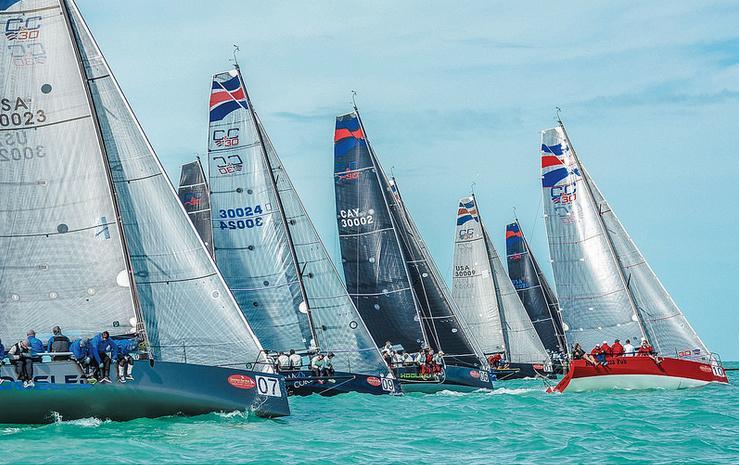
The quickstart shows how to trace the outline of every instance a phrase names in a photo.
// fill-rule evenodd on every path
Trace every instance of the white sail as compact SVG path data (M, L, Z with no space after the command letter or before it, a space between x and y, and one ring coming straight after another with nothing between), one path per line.
M23 163L9 183L32 182L38 190L26 192L24 206L14 206L17 212L39 212L37 228L44 228L50 240L54 230L65 242L38 244L38 250L27 255L54 272L35 281L36 290L11 300L21 301L48 298L56 302L16 309L3 305L3 316L22 313L42 328L59 324L89 335L113 325L144 328L155 359L213 365L242 365L255 360L261 349L186 215L170 183L73 1L24 1L4 13L15 20L38 21L39 35L35 38L48 55L47 59L25 64L29 68L2 74L3 88L19 86L16 92L32 103L33 114L44 121L34 120L33 144L48 151L34 163ZM10 237L22 235L28 226L23 213L7 217ZM4 69L12 69L12 55L3 55ZM99 318L116 311L117 321ZM1 286L13 285L4 275ZM30 232L40 238L40 231ZM91 215L95 220L84 223ZM29 245L18 245L18 251ZM94 234L92 240L84 234Z
M485 353L505 352L507 360L514 363L545 363L549 357L513 285L504 268L503 264L482 223L474 197L463 197L459 202L455 243L453 286L453 294L468 325L475 329L475 338L483 345Z
M598 206L594 204L590 190L562 128L558 127L542 132L542 168L543 202L553 269L565 330L570 343L581 343L586 349L604 341L612 342L616 338L638 340L644 335L641 329L635 307L632 303L618 265L609 245L609 240L599 218Z
M471 198L465 197L460 200L457 213L452 283L452 295L458 306L462 318L485 354L507 352L496 291L484 236L476 206Z
M7 345L24 337L27 330L34 329L40 334L51 331L51 325L59 325L70 335L90 336L105 329L115 334L135 332L135 313L123 243L109 184L107 169L71 36L58 0L21 1L0 12L0 22L13 33L0 34L0 210L0 337Z

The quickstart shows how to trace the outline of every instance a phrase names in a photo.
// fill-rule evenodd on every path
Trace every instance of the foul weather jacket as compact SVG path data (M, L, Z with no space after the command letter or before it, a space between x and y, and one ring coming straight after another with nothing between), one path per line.
M111 358L116 360L117 356L117 345L108 337L107 341L102 339L102 332L90 340L90 351L91 355L98 364L102 363L102 358L101 360L100 354L109 351L111 352Z

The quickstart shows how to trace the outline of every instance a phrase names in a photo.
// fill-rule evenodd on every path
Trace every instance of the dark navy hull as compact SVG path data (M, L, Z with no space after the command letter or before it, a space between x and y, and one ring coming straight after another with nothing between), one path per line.
M196 415L219 411L249 410L262 417L278 417L290 414L284 379L279 375L235 369L165 362L156 362L152 368L147 361L139 361L133 367L134 380L126 383L88 384L84 382L79 367L72 361L34 364L35 387L26 388L16 380L13 365L0 366L0 376L5 380L0 386L0 423L49 423L60 418L66 420L93 417L118 421L125 421L143 417L156 417L179 414Z
M313 394L318 394L324 396L331 396L351 392L379 395L387 394L396 395L401 394L400 383L393 379L368 375L342 372L336 372L333 376L323 377L315 377L310 371L284 372L286 388L290 395L306 396Z
M544 367L540 364L511 363L505 368L495 369L491 370L496 374L497 380L502 381L515 379L534 378L543 376L552 379L556 378L556 374L544 371Z
M395 368L396 376L401 381L401 386L404 392L417 392L432 393L447 390L462 392L470 392L481 389L493 389L493 381L495 381L495 375L490 372L485 370L451 365L446 365L442 372L437 375L417 375L415 367L403 367Z

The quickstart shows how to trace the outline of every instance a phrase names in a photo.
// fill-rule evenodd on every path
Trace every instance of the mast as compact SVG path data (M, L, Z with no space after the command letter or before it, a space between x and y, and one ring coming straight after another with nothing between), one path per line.
M501 329L503 336L505 347L505 352L506 358L510 363L511 359L510 347L506 321L501 298L500 297L500 289L496 272L492 266L490 267L491 276L493 280L496 300L499 316L501 323ZM480 227L483 232L483 240L488 261L490 263L490 251L488 241L489 240L486 229L482 220L479 206L477 203L474 192L470 193L477 211L477 215L480 221Z
M369 154L373 164L376 178L381 188L383 199L388 212L388 216L391 223L396 242L400 245L400 239L398 235L397 226L392 214L389 202L388 202L385 184L382 179L386 179L386 177L380 165L377 161L374 151L370 143L360 114L353 97L353 107L366 141ZM416 313L418 317L418 322L421 330L425 345L428 346L429 337L426 332L419 306L418 306L416 293L412 289L413 300ZM402 257L403 266L410 287L412 287L410 274L405 257ZM403 255L402 248L399 247L399 252ZM379 175L382 174L382 178Z
M239 66L234 58L234 63L239 79L244 90L248 108L254 122L264 162L269 173L269 178L275 193L281 220L285 226L286 236L292 261L295 268L301 294L303 301L306 306L306 312L308 319L311 335L316 349L320 351L320 346L313 321L310 304L308 298L303 279L303 271L300 267L292 235L278 188L272 165L267 155L264 135L251 100Z
M150 358L153 359L154 355L151 349L148 335L146 331L145 324L133 272L133 268L122 222L121 214L106 147L102 135L99 118L92 95L79 46L71 20L67 0L61 0L60 4L67 27L85 92L92 119L99 148L101 152L103 165L105 170L114 211L116 217L115 222L120 235L124 258L127 270L130 291L136 319L136 332L142 335Z
M564 125L558 115L557 120L559 125L562 130L569 148L572 152L573 158L577 166L582 173L583 179L588 186L587 190L591 201L598 210L598 223L606 239L610 253L616 263L619 277L626 292L633 314L635 315L643 337L650 340L647 330L636 302L629 286L629 281L625 276L621 262L616 253L614 245L604 221L600 210L600 206L590 188L589 176L582 166L575 150L570 140Z

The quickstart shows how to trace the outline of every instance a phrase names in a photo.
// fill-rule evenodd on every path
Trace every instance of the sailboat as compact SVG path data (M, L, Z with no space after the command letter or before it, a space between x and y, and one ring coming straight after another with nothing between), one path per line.
M374 394L398 394L400 390L346 290L277 153L254 108L238 65L233 70L213 75L210 98L208 157L209 188L202 189L203 198L213 210L207 226L211 230L215 260L248 321L272 358L292 350L307 360L320 353L332 359L334 373L312 373L308 364L285 372L287 387L291 394L304 395L317 393L328 396L352 391ZM183 167L183 182L193 182L196 186L206 185L201 165ZM187 173L195 173L195 178L191 180Z
M196 230L212 258L213 255L213 238L211 226L211 215L210 198L207 181L200 158L198 156L195 161L184 164L181 168L181 175L179 183L178 193L180 200Z
M582 164L570 141L563 123L559 120L559 126L543 131L541 143L542 179L546 222L551 258L564 327L569 343L580 343L586 350L603 341L631 339L636 347L644 339L657 351L658 356L624 356L610 358L605 366L592 364L584 360L573 360L567 374L553 390L561 392L567 389L573 391L620 388L628 389L651 388L675 389L728 382L719 358L708 350L657 277Z
M460 199L457 211L454 255L453 288L453 298L458 304L461 315L485 354L494 357L500 355L500 362L493 367L499 380L541 376L551 371L551 361L511 281L505 271L501 260L482 221L474 194Z
M563 366L563 360L568 351L565 335L562 324L558 301L529 246L518 220L506 226L506 248L508 271L511 280L545 348L551 356L556 372L562 372Z
M403 202L395 180L387 178L368 140L356 105L353 113L337 116L334 143L336 209L343 266L348 290L378 347L390 342L396 352L414 353L424 348L443 351L444 368L438 373L420 373L418 367L410 364L395 364L393 368L405 391L433 392L443 389L465 391L492 387L493 380L482 352L470 338L463 322L458 319L456 305L451 298L421 237Z
M95 417L119 420L177 414L195 415L214 411L252 410L259 415L271 417L289 415L284 379L268 370L254 369L262 348L186 216L163 169L73 0L25 0L0 4L0 20L35 34L0 36L0 87L4 91L0 113L0 246L0 339L15 342L30 329L42 330L59 324L70 337L90 337L107 330L113 339L132 339L139 342L131 380L124 382L88 384L78 364L70 360L48 361L44 355L33 364L35 385L22 386L10 364L0 367L0 423L42 423L60 419ZM28 52L37 59L15 60Z

